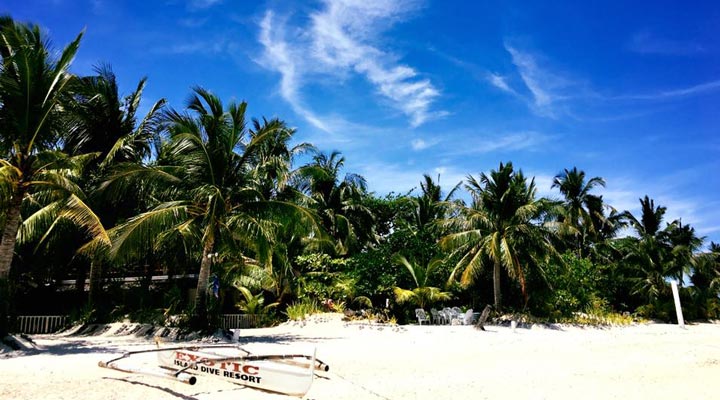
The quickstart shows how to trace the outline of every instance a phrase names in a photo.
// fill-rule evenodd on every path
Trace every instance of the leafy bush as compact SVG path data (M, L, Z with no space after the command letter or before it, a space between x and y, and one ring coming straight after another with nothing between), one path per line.
M604 304L602 308L607 308L607 304L600 294L600 288L602 284L602 277L600 269L587 258L581 258L570 251L561 256L561 264L551 264L544 267L546 283L550 288L535 299L535 310L542 315L547 316L554 320L560 320L564 318L571 318L576 312L597 312L598 304Z
M308 316L314 314L321 313L322 309L317 301L313 299L304 299L288 306L285 313L289 319L294 320L304 320Z
M345 267L346 259L332 258L328 254L315 253L297 257L295 261L300 274L296 281L297 293L298 299L312 299L320 302L330 299L339 299L345 296L344 292L348 289L339 284L344 281L341 271Z

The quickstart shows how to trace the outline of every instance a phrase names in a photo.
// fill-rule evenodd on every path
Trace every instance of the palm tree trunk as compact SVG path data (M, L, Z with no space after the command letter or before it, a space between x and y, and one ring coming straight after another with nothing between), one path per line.
M9 318L12 307L12 288L9 276L14 255L14 251L18 229L20 224L21 217L20 208L25 193L19 189L13 196L7 210L5 225L0 240L0 340L9 332Z
M495 260L494 264L493 275L494 302L495 311L500 311L501 307L501 282L500 278L501 266L499 260Z
M195 308L194 317L197 328L206 329L208 328L207 298L207 289L211 270L212 260L209 256L212 253L214 244L214 237L209 237L204 246L197 286L195 302Z
M18 231L21 220L21 215L20 211L22 200L24 196L23 191L18 190L13 196L7 210L6 219L6 223L4 227L0 244L0 279L8 279L14 254L14 250Z
M102 271L101 263L93 258L90 263L89 284L89 290L88 301L91 307L96 304L99 291L99 287L101 283L101 279Z

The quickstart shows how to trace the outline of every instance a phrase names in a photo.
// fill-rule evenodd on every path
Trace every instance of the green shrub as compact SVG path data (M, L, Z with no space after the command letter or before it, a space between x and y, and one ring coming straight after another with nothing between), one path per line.
M316 300L312 299L303 299L288 306L285 313L289 319L294 320L304 320L307 316L318 313L323 312L319 304Z
M553 264L544 266L546 283L550 289L536 299L534 310L555 320L560 320L566 318L572 318L575 313L581 312L596 311L593 302L602 301L602 308L606 308L607 304L601 297L602 274L600 268L592 263L589 259L579 257L573 253L568 252L561 256L563 262L559 265Z
M344 297L346 288L345 285L347 281L340 270L345 269L346 259L332 258L328 254L315 253L297 257L295 261L300 274L296 282L296 291L298 299L303 300L303 299L314 300L322 302L328 299L340 299Z

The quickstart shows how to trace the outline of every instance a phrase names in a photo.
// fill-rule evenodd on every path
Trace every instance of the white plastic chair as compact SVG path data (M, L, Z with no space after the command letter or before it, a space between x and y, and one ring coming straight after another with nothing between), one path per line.
M450 324L452 320L452 313L450 309L446 308L442 309L444 310L439 311L439 314L441 318L441 323L444 324Z
M443 318L440 313L436 309L432 308L431 311L431 316L433 325L434 324L438 324L438 325L443 323Z
M415 314L418 320L418 324L421 326L423 321L429 324L430 324L430 320L427 316L426 312L421 308L417 308L419 309L415 309Z

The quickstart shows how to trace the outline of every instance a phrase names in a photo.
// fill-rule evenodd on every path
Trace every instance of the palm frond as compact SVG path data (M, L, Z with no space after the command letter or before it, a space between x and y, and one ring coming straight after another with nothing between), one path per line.
M110 230L109 234L112 239L112 248L111 257L129 258L152 247L155 240L162 233L172 229L173 227L180 226L189 219L188 204L182 201L164 203L147 212L141 214Z
M73 194L68 197L62 207L62 213L59 218L65 218L71 221L77 225L85 229L92 238L96 238L105 244L110 244L110 240L108 235L99 218L82 199Z

